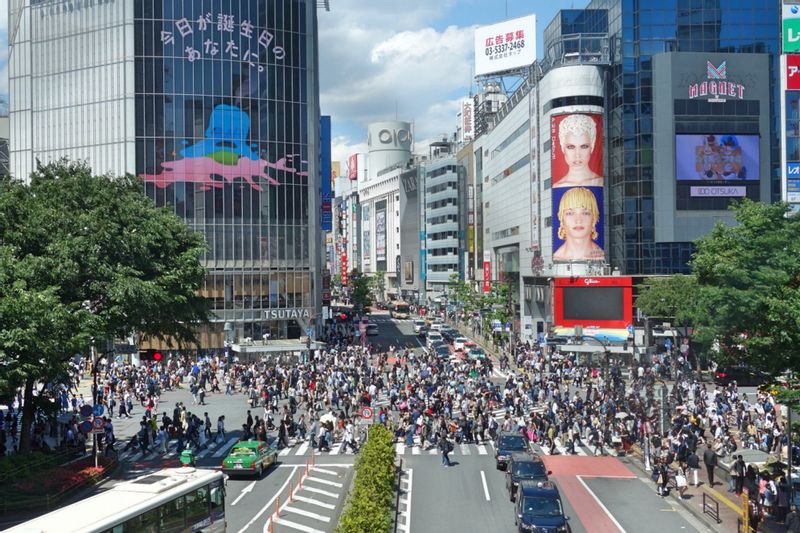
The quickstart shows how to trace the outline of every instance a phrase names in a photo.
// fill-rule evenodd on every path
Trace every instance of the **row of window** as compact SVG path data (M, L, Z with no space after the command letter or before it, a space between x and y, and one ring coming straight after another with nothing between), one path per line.
M492 159L495 157L519 137L527 132L530 128L530 119L528 119L515 130L494 149L492 150L491 155Z
M494 185L498 183L511 175L518 170L519 170L529 164L530 160L530 154L528 153L523 157L513 164L505 169L503 171L492 178L491 183Z
M431 171L427 173L427 178L432 178L443 175L447 173L457 173L457 165L446 165Z

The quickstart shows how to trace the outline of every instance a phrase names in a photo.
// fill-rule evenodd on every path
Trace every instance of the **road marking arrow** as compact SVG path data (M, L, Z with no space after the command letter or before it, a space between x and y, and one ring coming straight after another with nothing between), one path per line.
M255 479L254 481L243 489L241 493L230 505L235 506L247 493L252 492L257 481Z

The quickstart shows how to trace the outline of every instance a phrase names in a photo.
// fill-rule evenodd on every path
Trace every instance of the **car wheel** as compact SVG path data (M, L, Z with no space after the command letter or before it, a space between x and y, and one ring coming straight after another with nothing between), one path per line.
M257 470L256 471L256 476L257 478L261 478L263 473L263 466L261 465L259 465Z

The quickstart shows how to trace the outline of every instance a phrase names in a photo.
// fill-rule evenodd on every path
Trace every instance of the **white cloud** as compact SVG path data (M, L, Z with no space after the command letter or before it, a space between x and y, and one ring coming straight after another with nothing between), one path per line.
M401 3L380 0L368 3L343 0L332 4L332 13L320 13L320 76L322 113L332 115L334 134L348 139L341 146L364 144L368 123L396 118L414 122L418 153L428 151L418 139L440 138L442 133L451 134L456 128L457 101L452 100L454 94L468 92L471 79L473 27L450 26L439 32L430 25L445 15L452 5L452 1L433 3L421 0L411 0Z

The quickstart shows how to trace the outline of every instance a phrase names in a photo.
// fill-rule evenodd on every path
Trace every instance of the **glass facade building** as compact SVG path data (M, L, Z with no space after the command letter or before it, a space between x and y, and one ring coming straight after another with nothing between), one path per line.
M29 174L36 159L47 161L63 156L88 160L95 172L134 173L143 179L145 193L158 205L169 208L207 238L208 250L203 259L209 272L202 294L212 302L213 323L200 337L203 348L222 348L224 338L298 338L319 311L321 250L318 191L319 153L319 118L316 43L316 3L302 0L171 0L56 2L30 0L12 2L10 17L11 67L12 169L19 177Z
M597 27L582 22L582 31L591 33L608 31L612 61L607 82L608 182L609 205L608 228L611 264L628 274L644 274L686 272L693 248L691 242L656 242L655 229L656 198L654 192L653 140L653 56L664 52L753 53L770 55L770 152L761 156L769 158L770 175L761 177L770 181L771 197L761 201L774 201L780 199L779 108L779 3L763 0L591 0L587 9L607 9L608 17L586 17L597 23Z

